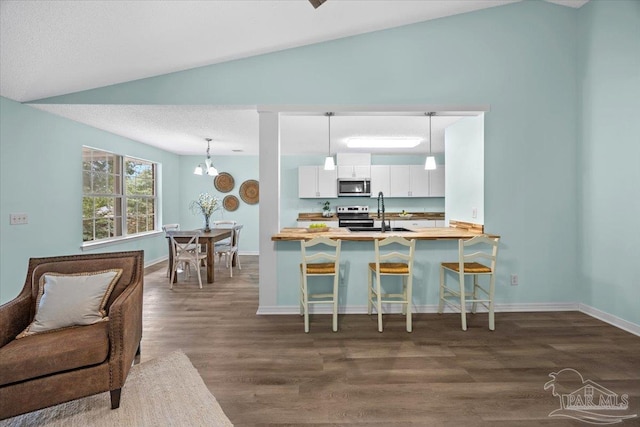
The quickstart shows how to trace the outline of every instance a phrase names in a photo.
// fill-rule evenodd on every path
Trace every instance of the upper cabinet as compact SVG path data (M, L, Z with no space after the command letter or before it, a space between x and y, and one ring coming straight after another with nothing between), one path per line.
M390 166L386 165L373 165L370 167L371 175L371 198L377 198L379 192L383 192L383 194L388 195L390 191Z
M371 153L337 153L337 178L371 178L371 173L370 169L371 161Z
M370 166L360 165L337 165L337 178L371 178L371 173Z
M386 192L384 196L393 197L411 197L410 168L405 165L391 165L389 168L389 189L388 196Z
M444 197L444 166L440 165L435 171L431 171L425 170L423 165L390 165L389 168L389 192L384 194L389 197Z
M429 171L424 169L424 165L412 165L409 167L410 173L410 183L411 193L410 197L430 197L429 185L430 177Z
M364 175L364 169L360 170L358 165L353 165L350 172L358 175L341 176L341 166L332 171L327 171L321 166L299 166L299 198L337 198L337 178L371 178L371 197L376 198L379 192L383 192L385 197L399 198L416 197L445 197L445 165L438 165L436 170L431 171L425 170L423 165L377 165L365 166L369 175Z
M429 171L429 197L445 197L445 165L437 165L437 169Z
M300 166L298 170L298 182L299 198L337 198L337 170L330 171L324 170L323 166Z
M420 165L391 165L389 169L390 182L389 197L429 197L429 176L428 171L424 170L424 167Z

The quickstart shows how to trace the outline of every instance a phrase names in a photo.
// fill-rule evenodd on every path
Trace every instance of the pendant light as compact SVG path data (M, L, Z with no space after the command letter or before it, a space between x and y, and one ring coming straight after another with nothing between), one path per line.
M329 112L327 112L326 115L328 118L328 154L325 160L324 166L324 170L335 170L335 164L333 156L331 154L331 126L330 124L331 120L331 116L335 113Z
M432 117L436 112L425 113L429 118L429 153L426 159L424 169L427 170L434 170L437 168L435 158L432 154Z
M194 174L198 175L202 175L205 173L209 176L218 176L218 170L213 166L210 155L210 142L213 140L210 138L206 138L207 144L207 149L206 153L205 166L204 171L202 165L203 164L198 164L194 170Z

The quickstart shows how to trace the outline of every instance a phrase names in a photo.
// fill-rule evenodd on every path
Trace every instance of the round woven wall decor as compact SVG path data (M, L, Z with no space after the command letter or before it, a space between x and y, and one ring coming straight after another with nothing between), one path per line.
M237 210L239 206L239 200L236 196L232 195L228 195L224 197L223 202L223 206L226 210L231 212Z
M234 187L235 184L234 179L230 174L225 172L220 172L214 179L214 185L217 190L224 193L231 191Z
M245 203L250 204L257 204L259 200L259 185L258 181L254 180L247 180L241 184L239 193L241 198Z

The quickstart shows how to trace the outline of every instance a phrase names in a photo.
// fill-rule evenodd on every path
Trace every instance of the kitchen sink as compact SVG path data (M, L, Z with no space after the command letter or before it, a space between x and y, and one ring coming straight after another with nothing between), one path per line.
M348 227L349 230L353 232L380 232L382 231L380 227ZM401 227L391 227L393 228L388 228L384 231L391 232L413 232L413 230L408 229Z

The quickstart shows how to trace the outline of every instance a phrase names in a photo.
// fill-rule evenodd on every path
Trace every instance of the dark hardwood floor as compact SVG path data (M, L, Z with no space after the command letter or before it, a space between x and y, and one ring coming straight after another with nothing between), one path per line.
M614 414L640 414L640 338L578 312L496 313L496 331L488 331L486 314L469 315L469 330L462 332L458 314L419 314L414 316L414 333L407 333L402 315L385 315L384 333L377 333L375 319L364 315L340 315L338 333L331 332L331 315L312 315L309 335L303 332L303 319L299 316L257 316L258 296L258 257L242 256L242 271L235 270L233 279L224 268L216 269L216 282L199 288L195 276L185 282L182 276L170 291L164 263L148 269L145 276L144 322L142 349L142 362L178 349L186 353L235 426L407 426L584 426L589 424L569 419L550 418L549 413L560 407L559 399L543 388L550 373L572 367L583 376L620 395L628 394L629 409ZM622 426L640 425L637 419L623 421Z

